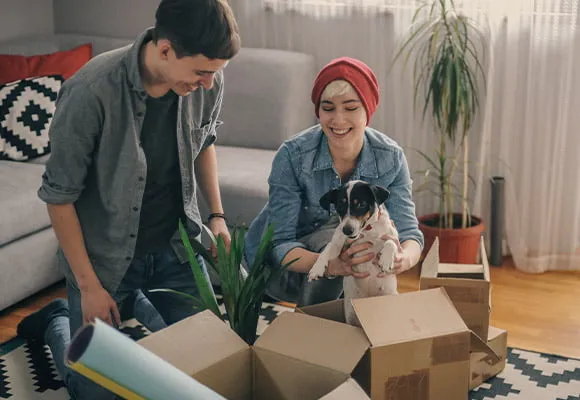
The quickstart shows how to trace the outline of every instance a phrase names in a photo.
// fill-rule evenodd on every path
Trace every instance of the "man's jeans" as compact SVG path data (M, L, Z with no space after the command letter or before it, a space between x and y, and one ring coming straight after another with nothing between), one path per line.
M192 303L181 296L168 293L150 293L149 290L161 288L172 289L198 297L198 292L189 263L181 264L169 244L157 252L148 254L138 259L134 259L117 291L113 296L120 310L125 301L134 301L134 317L151 331L157 331L196 313ZM78 289L69 284L67 286L70 318L58 317L52 320L45 334L45 340L52 352L56 367L66 386L72 399L77 400L106 400L115 399L115 394L68 368L64 362L65 352L74 334L82 325L81 295ZM198 256L198 260L202 266L209 283L209 277L203 260Z

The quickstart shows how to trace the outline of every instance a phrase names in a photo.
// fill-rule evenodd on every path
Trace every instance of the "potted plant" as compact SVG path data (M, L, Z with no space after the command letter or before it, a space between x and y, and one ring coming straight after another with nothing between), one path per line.
M421 103L423 119L430 116L439 140L433 156L418 150L428 165L422 172L424 181L417 190L427 190L438 196L438 212L419 217L420 227L425 236L425 252L430 248L435 237L439 237L441 262L471 264L476 262L481 235L486 227L482 219L471 214L468 195L470 182L475 183L469 176L469 145L468 136L480 107L480 88L485 88L485 74L482 59L486 46L485 35L472 19L458 13L453 0L427 0L416 10L411 28L395 56L394 61L405 55L405 66L410 58L414 59L414 106ZM461 183L457 185L456 176L461 173Z
M217 259L213 258L210 252L198 240L190 240L181 220L178 227L182 241L187 251L189 263L201 298L194 297L188 294L170 289L156 289L155 291L167 292L182 296L192 302L194 307L199 310L208 309L221 319L225 318L231 328L247 343L251 345L255 342L258 319L266 287L274 280L279 278L281 274L294 260L280 267L271 266L266 261L266 257L272 246L273 227L269 227L262 237L255 260L248 273L242 265L245 232L245 228L234 228L229 253L221 236L215 238L204 225L204 228L217 248ZM225 316L220 312L214 292L204 274L196 257L196 253L202 257L209 267L213 269L219 278L225 309Z

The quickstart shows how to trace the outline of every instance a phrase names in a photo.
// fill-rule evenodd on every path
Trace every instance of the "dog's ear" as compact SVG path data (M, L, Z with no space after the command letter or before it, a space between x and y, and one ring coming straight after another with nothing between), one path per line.
M338 189L332 189L326 193L320 198L319 203L322 207L328 211L330 211L330 204L335 204L338 193Z
M391 192L387 189L381 186L377 185L371 185L371 188L376 200L377 204L381 204L385 202L389 197Z

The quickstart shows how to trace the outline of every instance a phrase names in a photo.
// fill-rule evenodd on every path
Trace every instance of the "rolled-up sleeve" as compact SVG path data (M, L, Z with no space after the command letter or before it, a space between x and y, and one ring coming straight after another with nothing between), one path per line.
M92 156L97 138L101 131L103 110L97 98L87 86L76 83L65 82L61 89L57 100L55 112L49 128L49 137L51 149L51 155L46 165L38 195L40 199L49 204L68 204L73 203L78 199L84 188L84 184L87 171L91 164Z
M424 246L424 234L419 230L418 221L415 211L415 205L412 196L412 182L406 158L402 150L399 150L397 154L399 170L389 188L390 194L387 204L388 210L392 220L394 221L399 234L399 239L401 243L407 240L414 240L420 244L422 249Z
M220 120L219 120L221 112L224 90L224 84L223 73L216 74L215 83L216 87L217 85L218 91L216 101L210 116L210 124L208 129L208 133L202 145L201 150L202 151L213 144L214 144L217 138L217 127L224 123Z
M284 258L289 251L298 247L305 248L305 245L297 240L297 230L299 215L301 204L301 189L293 167L289 149L285 143L280 148L275 157L272 165L272 169L269 178L269 194L270 222L273 226L274 231L273 236L273 248L272 255L275 262L281 265Z

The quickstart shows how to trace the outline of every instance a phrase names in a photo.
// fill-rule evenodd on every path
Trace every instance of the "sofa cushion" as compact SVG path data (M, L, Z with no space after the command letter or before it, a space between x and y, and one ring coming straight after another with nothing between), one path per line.
M30 56L7 54L0 54L0 65L4 65L0 72L0 83L6 83L26 78L53 75L59 75L68 79L92 57L92 45L88 43L72 49Z
M37 191L40 186L44 169L43 165L10 161L0 161L0 222L0 246L17 239L50 226L50 222L45 204L37 196Z
M220 190L224 211L228 219L228 224L235 226L244 224L248 226L257 215L266 203L268 198L268 178L273 160L276 152L271 150L254 149L226 146L216 146ZM201 195L200 208L203 221L207 221L208 207Z
M313 57L307 54L289 51L268 49L242 48L224 70L225 88L222 111L220 118L225 123L219 128L217 141L219 145L275 150L288 138L316 123L314 107L310 100L310 92L316 71Z
M62 76L45 76L41 77L24 79L0 86L0 159L5 159L17 161L24 161L48 154L50 150L48 130L55 110L57 96L63 81Z

